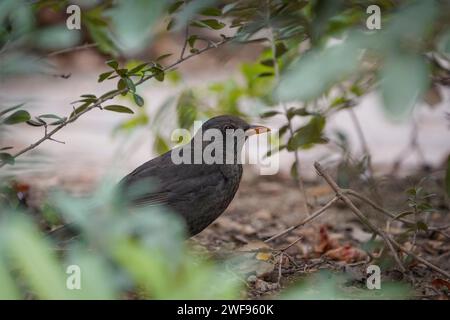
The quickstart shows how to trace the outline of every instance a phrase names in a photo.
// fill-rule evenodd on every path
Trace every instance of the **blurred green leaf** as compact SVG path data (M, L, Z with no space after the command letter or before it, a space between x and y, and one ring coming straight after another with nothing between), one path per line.
M197 103L195 97L191 91L184 91L180 96L176 108L177 113L178 125L182 128L186 128L186 129L190 128L193 124L197 117Z
M2 122L3 123L9 125L11 125L28 121L31 117L29 113L27 111L23 110L19 110L17 111L16 111L12 114L4 119Z
M133 1L121 1L117 3L117 5L108 10L106 14L111 20L113 33L120 47L127 52L136 52L142 49L149 44L155 30L153 27L158 20L163 16L163 13L169 3L168 1L157 1L135 0Z
M112 68L116 70L117 70L119 65L117 61L115 60L108 60L110 61L106 61L106 64Z
M314 143L321 143L326 142L322 134L326 122L324 117L317 115L318 116L313 116L309 122L295 131L294 136L289 139L288 144L288 150L291 151L295 150L299 148L307 148L311 147Z
M282 100L293 100L298 99L302 101L309 101L318 97L333 85L342 80L357 70L359 55L359 51L353 40L348 40L343 43L339 44L320 50L316 49L308 53L302 58L283 75L280 83L276 91L276 95Z
M32 290L33 294L42 299L66 299L71 296L70 291L65 287L66 281L62 268L59 266L55 257L49 249L49 245L40 235L33 225L22 217L16 216L7 231L7 254L12 257L14 264L25 278Z
M157 134L155 138L154 148L158 154L163 154L166 152L170 150L170 149L164 138Z
M144 104L144 99L139 95L135 93L133 93L133 98L137 106L142 107Z
M24 105L25 104L21 104L11 107L5 109L0 111L0 117L6 114L7 113L17 109Z
M369 290L365 286L361 287L351 286L348 285L348 275L344 274L339 274L322 271L304 279L281 295L281 299L310 300L332 300L355 299L373 299L377 300L382 299L392 299L396 300L401 299L408 299L412 294L412 289L409 285L402 283L389 282L383 281L380 290Z
M14 165L15 161L14 157L11 154L2 152L1 154L0 152L0 159L2 163L11 164L9 165Z
M423 59L417 56L397 54L389 56L382 69L381 74L380 90L382 94L385 110L388 115L396 119L400 119L410 114L416 102L426 90L429 82L428 77L428 69Z
M207 7L209 8L202 9L200 12L201 15L210 16L221 16L222 13L220 9L212 7Z
M120 113L126 113L133 114L134 112L130 108L120 105L111 105L103 107L103 109Z
M79 43L81 39L81 32L77 30L69 30L64 23L64 25L59 25L47 27L39 30L34 34L33 38L33 42L37 48L45 50L58 50L73 47Z
M203 20L197 20L191 23L191 25L195 27L199 27L204 28L204 27L215 30L219 30L225 27L225 24L215 19L205 19Z
M99 75L98 81L99 83L104 81L105 80L115 72L113 71L108 71L110 72L106 72Z

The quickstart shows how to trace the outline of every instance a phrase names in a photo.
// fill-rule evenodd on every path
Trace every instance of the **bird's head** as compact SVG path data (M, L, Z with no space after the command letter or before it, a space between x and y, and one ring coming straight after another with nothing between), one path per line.
M240 158L241 160L241 150L248 136L262 133L270 131L270 129L264 126L258 125L250 125L244 120L238 117L229 115L224 115L220 116L214 117L204 123L199 131L195 135L190 144L194 150L198 149L203 153L203 157L210 156L218 161L224 161L221 163L237 163ZM206 163L211 162L205 160Z
M237 130L242 130L246 137L256 134L258 134L270 131L270 128L260 125L250 125L244 120L238 117L229 115L220 115L212 118L206 121L202 126L202 131L204 132L209 129L217 129L225 135L229 134L233 134Z

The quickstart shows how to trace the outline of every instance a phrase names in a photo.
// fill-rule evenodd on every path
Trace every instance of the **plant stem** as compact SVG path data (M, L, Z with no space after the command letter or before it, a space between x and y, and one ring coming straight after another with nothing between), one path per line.
M296 150L294 152L296 171L295 181L302 195L303 200L304 204L304 208L307 216L310 216L310 210L307 197L306 190L304 185L304 181L301 175L301 168L299 152L300 151ZM276 50L275 39L273 29L268 21L269 25L269 32L273 63L274 67L275 83L278 84L280 80L280 72L278 63L276 55ZM292 122L288 114L288 110L286 104L283 102L280 103L284 111L284 113L288 122L288 130L291 137L295 134L294 133ZM270 19L270 11L268 14Z
M52 136L58 132L62 129L68 124L73 122L83 115L92 110L101 106L101 104L108 100L112 99L117 96L127 91L129 89L125 88L124 89L115 91L106 96L102 98L98 98L96 102L81 112L74 115L54 128L54 129L47 133L40 139L33 143L27 147L19 151L12 156L15 159L25 153L35 148L45 141L47 140L51 140ZM186 56L179 59L175 62L161 70L165 72L172 69L181 63L204 52L213 48L216 48L230 41L233 38L224 38L223 40L213 45L209 44L204 48L196 52ZM141 79L133 84L137 86L141 84L154 77L154 75L152 74ZM4 167L8 163L4 162L0 162L0 168Z

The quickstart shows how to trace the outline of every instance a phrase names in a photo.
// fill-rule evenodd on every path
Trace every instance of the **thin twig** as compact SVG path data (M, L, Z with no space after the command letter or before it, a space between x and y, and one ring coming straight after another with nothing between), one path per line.
M378 234L385 240L386 244L393 253L394 258L402 271L406 270L403 265L395 249L394 248L390 238L385 232L380 229L367 219L342 190L327 173L326 173L317 161L314 165L319 175L323 177L333 190L335 192L337 197L339 197L364 224L371 229L374 233Z
M301 236L299 237L294 241L289 244L283 248L280 249L281 252L284 252L290 248L304 238Z
M380 195L377 184L375 179L375 175L373 166L371 153L363 130L360 122L352 106L348 110L348 111L355 128L361 144L362 149L364 154L367 158L367 168L369 172L368 179L372 188L372 194L376 197L376 201L382 205L382 198Z
M185 32L185 37L184 42L180 55L180 59L182 59L184 55L188 42L189 33L189 29L188 25L186 25Z
M308 216L311 214L309 206L305 187L303 179L301 175L301 168L299 152L300 151L296 150L294 152L296 171L296 183L301 193L303 198L305 211ZM278 84L280 81L280 72L278 62L276 55L276 51L275 38L272 26L270 24L270 8L268 3L267 5L267 19L269 34L269 38L271 46L272 55L274 70L275 80L275 84ZM284 102L280 102L282 107L288 123L288 130L291 137L294 135L294 132L291 119L288 115L288 110L286 105Z
M273 236L265 240L264 242L269 242L274 240L289 233L298 228L306 224L314 219L323 213L339 199L338 197L335 197L332 199L319 209L301 222L294 226L292 226Z
M74 47L64 49L52 52L46 55L46 57L51 57L62 54L86 49L98 46L98 44L96 43L89 43L87 44L86 44Z
M413 221L405 218L399 217L399 216L406 213L412 212L413 211L408 211L402 212L398 214L394 214L386 210L382 207L378 205L374 202L365 196L351 189L342 189L343 192L350 195L355 197L365 202L371 206L375 209L389 217L393 220L399 221L406 224L411 226L417 224ZM430 226L429 225L428 230L433 231L439 232L440 233L447 237L450 237L446 233L441 230L443 230L449 227L449 226L440 227Z
M383 231L378 228L369 221L364 215L353 203L338 185L334 181L329 174L324 171L320 164L316 162L314 165L319 175L323 177L325 180L336 193L337 196L345 202L348 207L352 210L354 214L358 216L372 231L380 235L385 241L387 245L391 250L393 254L396 261L399 265L402 270L405 270L401 262L395 249L399 250L409 255L415 259L448 278L450 278L450 273L436 266L430 262L408 250L403 247L391 237Z
M282 268L283 256L284 252L281 252L281 253L279 257L279 265L278 276L277 283L279 287L280 285L280 284L282 276Z
M46 140L50 140L52 136L63 128L70 123L74 122L76 120L81 116L90 111L101 106L101 104L125 92L129 89L125 88L120 90L115 91L101 98L98 98L96 102L84 110L74 115L56 127L34 143L23 149L18 152L12 156L14 159L23 154L35 148ZM197 51L180 59L168 66L163 68L162 71L165 72L172 69L181 63L206 51L217 47L222 45L228 42L234 38L225 38L221 41L215 44L215 46L209 45L204 48ZM152 74L142 78L133 85L137 86L141 84L154 77L154 74ZM0 169L7 164L6 162L0 162Z

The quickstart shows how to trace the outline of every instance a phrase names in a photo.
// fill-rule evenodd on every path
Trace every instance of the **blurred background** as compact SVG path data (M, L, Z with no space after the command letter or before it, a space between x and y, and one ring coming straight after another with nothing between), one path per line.
M100 289L89 288L77 298L219 298L275 296L294 298L364 298L366 293L360 288L366 276L363 267L375 256L387 266L387 279L402 282L386 293L398 297L448 298L434 274L421 265L410 264L418 270L399 276L392 270L394 263L382 253L382 241L355 220L349 210L335 205L320 221L273 243L278 248L301 239L280 256L261 241L297 223L333 198L333 192L317 175L313 165L316 160L325 165L341 187L356 189L395 213L414 207L415 228L407 229L396 225L389 230L408 248L428 257L448 271L448 235L429 231L427 226L448 226L450 184L449 161L450 38L448 1L300 1L267 0L193 1L50 1L3 0L0 5L0 174L2 178L2 218L15 227L6 232L6 221L2 226L5 243L0 249L5 262L0 264L0 278L11 284L0 293L9 298L70 298L61 271L69 261L82 261ZM170 137L175 128L192 129L193 121L229 113L270 127L279 134L277 155L280 159L279 172L273 176L260 176L257 165L246 165L244 179L235 200L221 218L184 247L181 224L159 212L137 214L136 224L149 225L152 235L142 231L142 243L133 243L133 224L120 216L121 204L115 205L112 185L135 167L177 145ZM45 289L30 265L29 249L34 237L42 240L41 270L53 279L54 289ZM336 287L354 288L344 292L324 285L332 275L316 274L321 268L333 272L350 271L351 279L336 278ZM47 236L70 222L77 226L77 235ZM295 286L290 295L282 296L292 283L313 273L312 283ZM172 281L170 272L181 272L192 285L180 290L181 281ZM226 282L219 293L202 289L213 279ZM230 271L217 271L214 261L231 258ZM166 246L176 247L182 253L167 256ZM112 221L102 234L93 232L106 221ZM174 232L164 236L158 228L165 224ZM264 257L243 252L256 249L268 253ZM208 270L200 282L198 265ZM376 224L385 227L386 220L376 215ZM29 234L30 243L16 235L22 232ZM188 272L177 269L177 264L191 266ZM10 277L9 270L23 270ZM217 274L228 274L228 279L220 279ZM94 259L92 248L101 253ZM120 282L115 278L119 264ZM22 280L28 285L16 287ZM365 207L370 215L374 208Z

